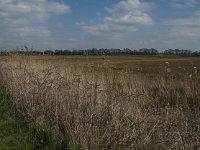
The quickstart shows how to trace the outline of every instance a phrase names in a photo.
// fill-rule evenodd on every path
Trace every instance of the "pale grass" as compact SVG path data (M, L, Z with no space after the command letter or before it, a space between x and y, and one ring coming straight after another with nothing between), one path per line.
M70 145L80 144L82 149L90 150L125 149L197 149L200 143L199 112L199 92L193 88L198 86L184 81L168 81L158 75L157 79L151 80L121 71L117 73L113 70L109 68L109 60L97 66L96 70L91 68L96 65L91 63L77 64L70 63L64 67L59 66L59 64L52 63L45 58L45 60L39 60L35 59L31 56L9 56L5 61L0 62L1 76L21 113L25 116L28 122L36 126L40 126L46 122L51 122L53 126L54 139L57 140L58 134L61 132L71 137Z

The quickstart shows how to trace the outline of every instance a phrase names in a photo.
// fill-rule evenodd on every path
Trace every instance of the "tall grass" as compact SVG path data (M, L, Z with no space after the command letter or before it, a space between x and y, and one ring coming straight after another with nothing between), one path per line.
M158 74L156 78L152 79L128 73L122 69L117 71L109 67L109 60L99 66L92 62L82 65L81 63L65 65L65 67L60 67L59 64L55 65L47 61L33 59L31 56L11 56L0 62L1 78L5 83L18 109L24 116L27 122L32 126L46 127L47 135L53 142L61 143L59 148L98 150L109 149L197 149L200 145L200 93L199 76L192 80L172 80L164 78ZM89 66L95 66L95 69Z

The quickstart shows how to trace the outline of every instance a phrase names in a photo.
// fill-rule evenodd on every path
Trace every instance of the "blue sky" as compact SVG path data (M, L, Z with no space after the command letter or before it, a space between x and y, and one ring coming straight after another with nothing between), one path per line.
M200 50L200 0L0 0L0 49L20 48L25 45L34 49L40 50L49 49L73 49L102 48L129 48L133 49L144 48L156 48L162 50L172 48Z

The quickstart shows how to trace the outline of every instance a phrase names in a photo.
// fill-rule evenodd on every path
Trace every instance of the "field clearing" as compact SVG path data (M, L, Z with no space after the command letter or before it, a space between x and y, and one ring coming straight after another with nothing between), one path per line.
M198 67L195 69L199 69L200 63L200 58L198 57L192 57L172 56L29 56L33 62L34 61L42 63L50 63L58 67L65 67L70 65L71 64L75 64L79 65L90 66L90 64L96 65L98 65L94 67L98 67L100 65L107 65L103 67L117 67L126 68L124 67L131 68L144 68L143 70L150 68L159 70L161 67L165 67L167 64L168 66L167 62L169 63L170 67L176 68L180 68L189 70L195 68L193 67ZM0 56L1 60L5 60L10 57Z
M153 77L157 78L158 76L168 78L173 78L180 79L186 78L186 80L192 77L197 75L200 71L200 57L192 57L170 56L30 56L31 60L37 63L43 64L43 66L52 64L51 65L61 70L72 65L77 67L81 66L90 70L102 71L101 70L111 69L116 72L122 72L132 74L134 75L139 74L140 76L144 76Z
M6 86L8 91L11 95L15 104L28 123L34 126L45 127L51 127L50 133L53 143L60 142L65 148L74 149L98 150L105 149L198 149L200 146L200 118L200 57L154 56L22 56L13 55L13 56L0 57L0 78Z

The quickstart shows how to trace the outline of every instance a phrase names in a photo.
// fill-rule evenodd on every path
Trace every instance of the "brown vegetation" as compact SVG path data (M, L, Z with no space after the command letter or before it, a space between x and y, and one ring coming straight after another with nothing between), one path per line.
M119 63L111 62L106 59L101 59L97 62L93 61L82 62L78 60L72 62L61 60L57 57L40 57L40 58L29 56L10 56L4 58L0 63L1 80L4 81L17 106L20 111L26 118L30 125L35 126L43 126L50 123L54 140L59 140L60 135L67 136L70 138L69 148L74 149L87 149L91 150L116 149L197 149L200 145L200 83L199 69L193 66L190 69L187 62L181 61L178 63L184 63L179 68L174 65L170 66L175 61L164 62L156 60L142 61L140 60L130 65L130 61ZM152 64L159 70L156 70L146 66ZM182 74L177 70L186 67ZM200 62L196 60L193 62Z

